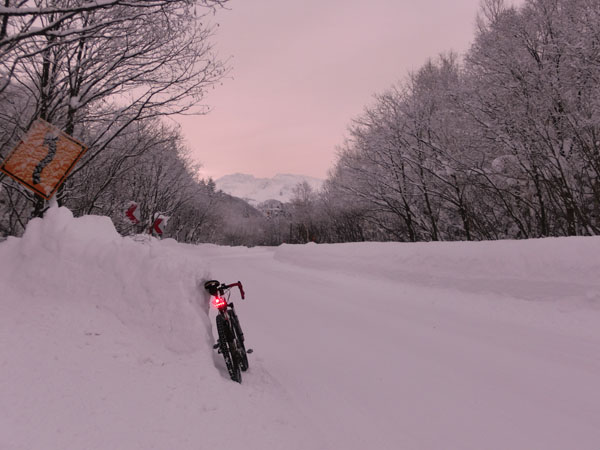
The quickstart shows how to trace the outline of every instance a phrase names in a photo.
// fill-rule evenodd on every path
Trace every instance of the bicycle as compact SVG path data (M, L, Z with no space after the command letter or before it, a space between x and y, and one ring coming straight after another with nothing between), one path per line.
M212 347L223 355L230 376L232 380L241 383L242 379L241 371L246 371L249 367L247 355L252 353L252 349L245 350L244 337L233 303L228 301L230 294L230 289L237 286L240 290L241 298L245 300L245 294L241 281L227 285L216 280L205 281L204 287L211 294L211 305L218 310L218 314L216 318L216 323L218 335L218 342ZM227 293L227 299L224 297Z

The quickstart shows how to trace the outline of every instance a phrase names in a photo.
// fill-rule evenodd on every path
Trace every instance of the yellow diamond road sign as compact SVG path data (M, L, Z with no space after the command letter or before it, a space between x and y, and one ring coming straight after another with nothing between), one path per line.
M32 125L28 132L2 164L0 170L47 200L51 198L64 181L79 159L88 148L54 126L38 118Z

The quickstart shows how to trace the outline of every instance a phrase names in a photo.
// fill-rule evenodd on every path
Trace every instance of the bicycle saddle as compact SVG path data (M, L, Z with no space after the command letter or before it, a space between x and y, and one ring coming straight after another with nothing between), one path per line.
M211 295L216 296L218 292L218 289L220 285L220 282L216 280L211 280L204 283L205 290L206 289Z

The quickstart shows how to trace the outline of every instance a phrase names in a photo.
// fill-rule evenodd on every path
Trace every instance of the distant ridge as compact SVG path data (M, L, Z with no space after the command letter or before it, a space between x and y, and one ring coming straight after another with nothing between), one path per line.
M323 184L324 180L312 177L302 175L286 174L278 174L271 178L257 178L252 175L239 173L226 175L214 181L217 188L230 195L241 198L254 206L264 201L272 199L277 200L283 203L289 202L293 196L293 189L296 185L305 181L316 191L320 190Z

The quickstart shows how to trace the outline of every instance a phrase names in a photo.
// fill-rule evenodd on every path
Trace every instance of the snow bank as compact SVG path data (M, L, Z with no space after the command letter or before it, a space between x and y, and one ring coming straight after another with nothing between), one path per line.
M207 276L207 265L200 257L177 250L178 244L169 240L161 241L148 237L139 238L123 237L118 234L109 218L96 216L74 217L67 208L50 208L43 219L30 220L23 238L10 238L0 245L0 284L20 293L24 297L41 297L50 302L60 301L92 305L96 308L114 314L123 325L137 329L176 352L190 352L207 345L207 328L201 326L203 292L197 287L202 278Z
M120 237L107 218L89 216L75 219L66 208L53 208L41 219L31 220L22 238L11 238L0 244L0 450L133 450L162 449L195 450L202 448L282 448L297 450L323 447L305 444L315 433L305 431L303 416L282 397L280 385L271 386L270 375L254 360L243 385L231 382L222 357L212 349L215 337L201 284L209 275L209 266L218 255L218 247L183 245L171 240L158 241L147 237ZM214 275L229 282L236 273L226 262ZM222 427L234 430L225 434ZM238 260L233 254L227 261Z
M475 242L380 243L284 245L275 251L275 260L300 266L327 269L334 268L339 272L364 274L365 278L376 280L382 278L436 286L452 286L468 290L483 286L489 291L508 292L522 298L535 298L552 296L553 287L569 285L574 292L596 298L600 289L600 237L567 237L524 240L520 241L514 240Z

